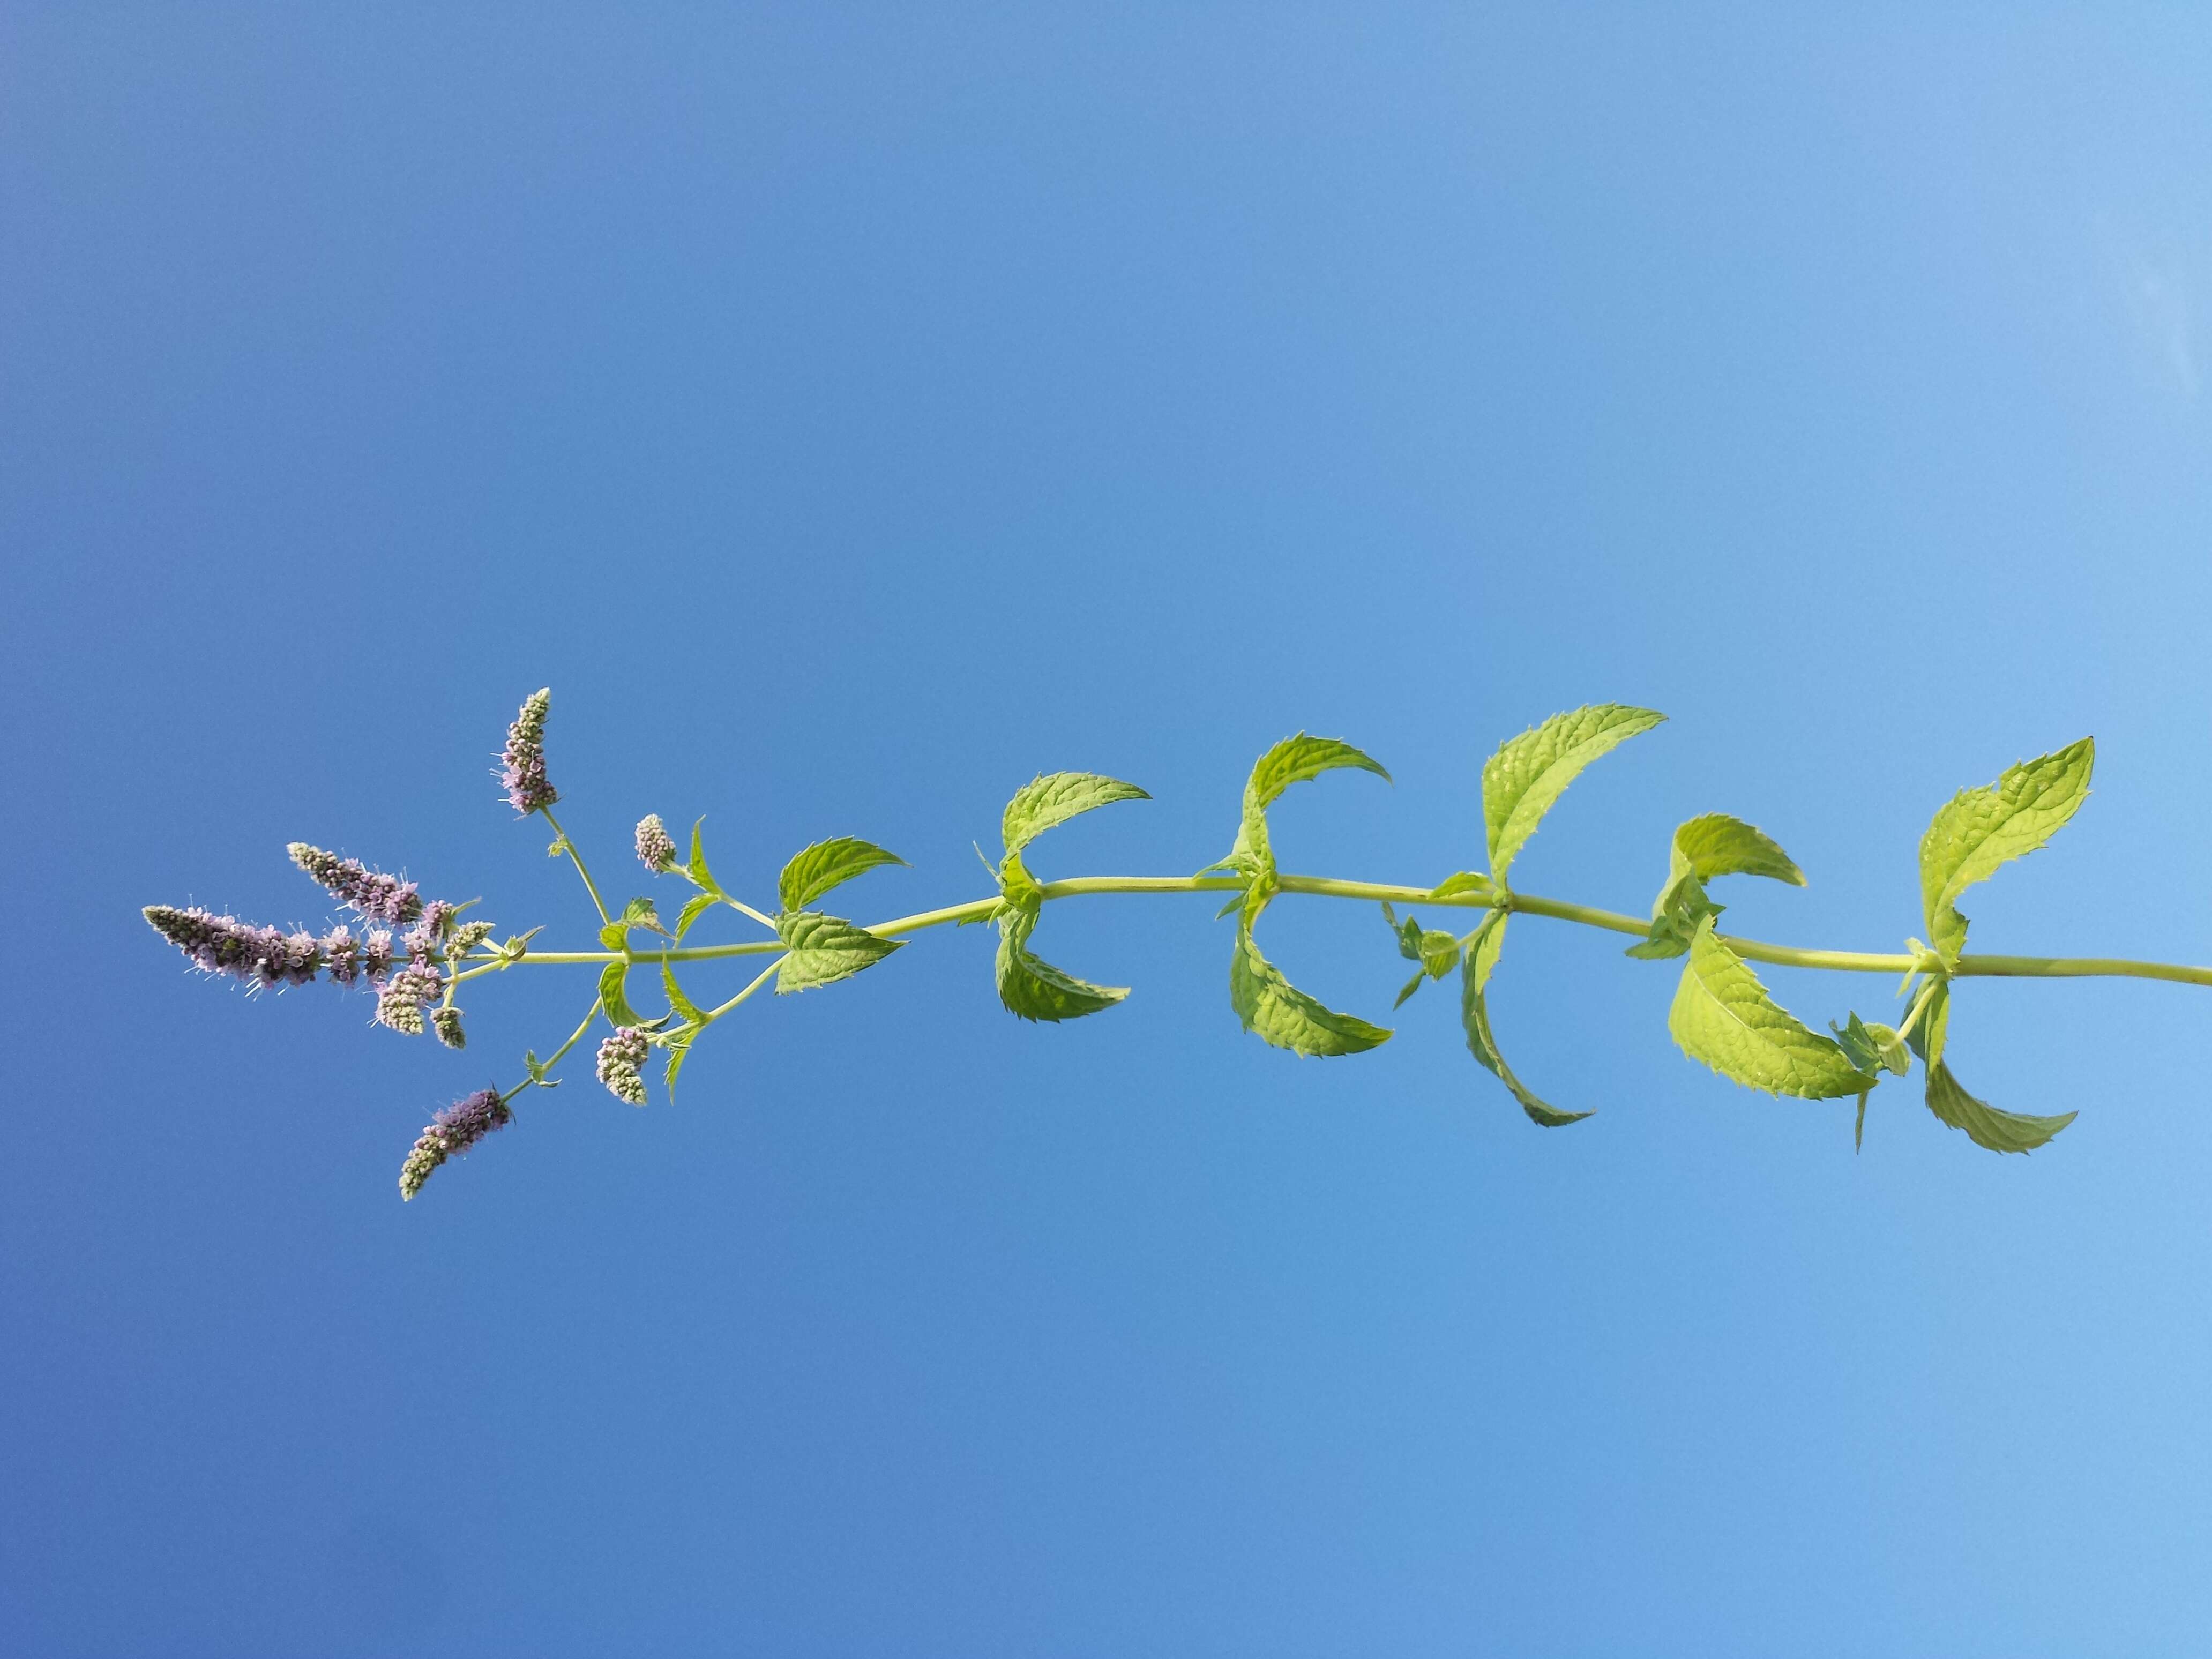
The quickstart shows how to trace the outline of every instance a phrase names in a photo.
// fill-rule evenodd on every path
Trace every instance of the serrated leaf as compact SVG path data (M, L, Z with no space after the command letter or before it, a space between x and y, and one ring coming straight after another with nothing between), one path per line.
M665 1042L666 1057L665 1074L665 1084L672 1101L678 1077L692 1045L703 1025L693 1022L670 1034Z
M674 940L680 942L693 923L720 900L718 893L702 892L687 901L679 912L673 934Z
M1992 1152L2024 1154L2045 1144L2074 1121L2076 1112L2046 1117L2000 1111L1972 1096L1960 1085L1946 1064L1939 1060L1927 1069L1926 1104L1941 1121L1967 1134L1975 1143Z
M684 1020L688 1025L702 1026L708 1023L706 1016L684 993L674 975L671 965L665 961L660 964L665 993L672 1011Z
M1651 924L1646 941L1628 948L1626 954L1646 960L1684 955L1698 921L1725 908L1710 900L1704 882L1728 874L1756 874L1802 887L1804 874L1771 837L1750 824L1726 814L1713 813L1694 817L1678 826L1672 841L1668 878L1653 906Z
M1726 813L1708 813L1686 821L1676 829L1672 847L1685 868L1702 881L1729 874L1756 874L1799 886L1807 885L1803 872L1772 838L1753 825Z
M1240 926L1231 973L1231 1001L1245 1029L1273 1046L1308 1057L1335 1057L1364 1051L1389 1040L1393 1033L1352 1015L1334 1012L1292 986L1260 951L1248 927Z
M703 822L703 817L696 821L690 837L690 854L688 864L682 868L688 878L706 894L717 897L723 896L722 890L714 877L704 857L701 830Z
M1082 813L1119 801L1151 799L1147 793L1137 786L1101 775L1078 772L1062 772L1040 775L1018 791L1005 808L1002 818L1002 837L1006 851L1018 853L1038 835Z
M535 1084L543 1088L559 1087L558 1081L548 1078L549 1066L537 1057L533 1050L526 1050L525 1063L526 1070Z
M1466 949L1462 959L1462 1023L1469 1053L1506 1086L1529 1119L1540 1127L1564 1127L1592 1115L1591 1112L1565 1112L1552 1106L1523 1085L1508 1065L1498 1046L1486 1010L1486 987L1502 952L1509 913L1497 910L1484 921Z
M1262 809L1273 804L1292 784L1317 777L1328 770L1351 768L1366 770L1389 781L1388 769L1352 744L1339 739L1311 736L1302 732L1275 744L1256 762L1247 784L1247 800Z
M1273 745L1256 761L1244 791L1239 831L1228 856L1207 870L1230 869L1244 878L1247 884L1243 896L1222 913L1241 907L1248 928L1274 896L1276 870L1265 812L1291 784L1313 778L1328 770L1351 768L1370 771L1389 781L1389 775L1382 766L1347 742L1300 732Z
M1838 1043L1812 1031L1774 1002L1749 966L1715 935L1711 916L1698 923L1669 1017L1669 1030L1685 1053L1732 1079L1769 1093L1819 1099L1856 1095L1870 1086L1872 1079L1855 1067Z
M1910 1072L1911 1058L1910 1048L1896 1030L1884 1024L1864 1023L1855 1012L1849 1014L1849 1024L1840 1030L1830 1024L1838 1042L1854 1068L1870 1076L1882 1070L1901 1077Z
M621 922L609 921L598 931L598 938L604 950L620 950L624 948L628 931Z
M1968 921L1955 909L1954 901L1966 888L1990 876L2006 862L2036 850L2074 816L2088 793L2094 757L2094 738L2085 738L2074 744L2011 767L1991 787L1962 791L1936 812L1921 842L1920 862L1924 915L1934 947L1953 963L1963 949Z
M1011 1012L1030 1021L1054 1023L1086 1016L1118 1004L1128 995L1129 988L1097 985L1075 977L1036 957L1026 949L1026 941L1035 924L1036 913L1011 906L1000 918L1000 937L995 966L997 989L1003 1005Z
M776 992L781 994L829 985L866 969L902 946L902 942L879 937L845 920L815 912L789 910L776 919L777 933L788 950L778 969Z
M625 983L629 963L618 962L608 965L602 974L599 983L599 998L602 1009L611 1023L617 1026L644 1028L647 1024L626 1001Z
M1483 767L1483 801L1491 876L1498 884L1505 883L1512 862L1547 811L1582 769L1619 744L1662 722L1666 717L1653 711L1623 705L1609 704L1587 707L1553 717L1502 745Z
M886 865L903 865L906 861L884 849L854 837L839 837L811 845L792 857L779 877L778 891L782 910L791 913L802 912L816 900L843 883L872 869Z

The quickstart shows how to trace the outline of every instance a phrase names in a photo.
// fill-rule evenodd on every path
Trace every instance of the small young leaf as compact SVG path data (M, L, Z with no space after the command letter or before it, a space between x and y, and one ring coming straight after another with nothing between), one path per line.
M665 1077L665 1085L672 1101L678 1079L693 1043L703 1025L692 1022L670 1034L665 1041L666 1058Z
M1830 1023L1838 1044L1855 1069L1871 1076L1884 1070L1900 1077L1910 1073L1911 1050L1897 1031L1885 1024L1864 1023L1854 1012L1849 1015L1849 1025L1839 1030Z
M625 927L641 927L666 936L667 931L659 921L654 900L648 897L635 897L628 901L618 921Z
M1504 884L1516 854L1534 832L1542 817L1583 769L1620 743L1662 722L1666 717L1651 710L1607 703L1553 716L1502 745L1483 767L1483 803L1492 878Z
M1431 890L1431 899L1442 900L1466 894L1488 898L1495 890L1488 876L1469 872L1460 872L1448 878Z
M2086 738L2064 749L2012 766L1990 787L1961 791L1936 813L1920 844L1920 862L1924 915L1935 949L1954 963L1963 948L1968 921L1955 909L1954 900L1968 887L1988 878L2006 862L2036 850L2071 818L2087 795L2094 757L2094 739Z
M842 884L874 868L886 865L903 865L905 861L884 849L853 837L839 837L811 845L790 859L779 877L779 898L784 912L797 913Z
M1080 814L1117 801L1152 799L1146 791L1133 784L1088 773L1064 772L1041 775L1018 790L1006 805L1002 818L1002 837L1006 852L1018 853L1039 834Z
M778 969L776 992L781 994L830 984L866 969L902 946L902 942L879 937L845 920L815 912L788 912L777 918L777 933L789 951Z
M1486 987L1502 951L1509 913L1497 910L1483 921L1464 952L1462 962L1462 1021L1468 1046L1474 1057L1506 1086L1530 1120L1540 1127L1564 1127L1592 1115L1590 1112L1566 1112L1553 1107L1522 1085L1504 1060L1496 1042L1486 1010Z
M660 964L664 985L664 990L672 1011L691 1026L703 1026L707 1022L705 1015L684 993L674 975L671 964L665 961Z
M1977 1144L1992 1152L2025 1153L2046 1143L2074 1121L2076 1112L2051 1116L2023 1115L1997 1109L1970 1095L1958 1082L1946 1064L1939 1060L1927 1069L1926 1103L1932 1113L1942 1122L1967 1134Z
M608 965L603 972L599 982L599 998L602 1009L611 1024L618 1027L644 1028L649 1024L639 1016L626 1000L625 982L629 963L618 962Z
M598 937L603 949L617 951L625 948L628 930L620 921L609 921L598 931Z
M1669 1018L1669 1030L1685 1053L1734 1080L1772 1094L1820 1099L1855 1095L1870 1086L1871 1079L1855 1066L1839 1044L1811 1031L1773 1001L1750 968L1716 936L1709 916L1698 924Z
M526 1071L538 1086L549 1089L559 1086L558 1081L549 1077L549 1066L537 1057L533 1050L526 1050L525 1063Z
M720 901L720 894L714 892L702 892L688 900L679 912L673 934L674 939L680 942L693 923Z
M1363 1052L1389 1039L1393 1033L1354 1016L1333 1011L1291 986L1259 950L1248 927L1240 926L1231 973L1231 1001L1244 1027L1270 1044L1308 1057L1333 1057Z
M724 896L722 890L714 877L704 857L701 834L702 818L695 822L690 839L690 860L687 865L680 867L684 874L706 894L717 897Z

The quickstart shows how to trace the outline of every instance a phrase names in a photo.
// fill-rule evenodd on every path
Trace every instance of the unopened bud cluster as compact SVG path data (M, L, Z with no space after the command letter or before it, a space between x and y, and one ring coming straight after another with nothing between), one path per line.
M620 1027L599 1046L596 1071L599 1079L619 1099L635 1107L647 1104L647 1096L641 1069L648 1056L649 1046L645 1032L633 1027Z
M635 840L636 855L645 867L656 872L666 872L676 863L677 848L659 816L652 813L641 820L635 827Z

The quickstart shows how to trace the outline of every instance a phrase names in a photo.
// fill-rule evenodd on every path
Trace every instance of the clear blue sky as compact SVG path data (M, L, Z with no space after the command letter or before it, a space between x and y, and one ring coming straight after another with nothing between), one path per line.
M1352 738L1395 770L1304 787L1275 815L1288 868L1425 882L1479 860L1478 766L1495 742L1559 708L1617 698L1674 716L1578 783L1515 870L1531 890L1640 908L1681 817L1728 810L1778 835L1813 884L1733 893L1732 926L1784 941L1892 951L1919 927L1913 848L1932 808L2014 759L2095 733L2097 794L2072 829L1968 902L1981 948L2212 958L2212 20L2200 9L1895 8L1807 21L1749 9L1341 7L139 8L15 3L0 18L0 679L12 1176L0 1216L0 1648L21 1655L2133 1655L2200 1653L2212 1616L2212 1122L2204 1080L2212 994L2148 985L1972 985L1952 1022L1959 1070L1998 1105L2082 1115L2046 1152L1996 1158L1885 1088L1854 1158L1848 1106L1755 1097L1685 1062L1663 1030L1674 975L1581 930L1517 923L1496 1020L1523 1075L1589 1123L1539 1133L1463 1052L1448 992L1422 995L1375 1055L1300 1062L1240 1034L1224 994L1228 930L1194 898L1056 906L1037 943L1071 969L1137 988L1124 1007L1061 1030L1019 1025L995 1006L983 933L935 933L848 986L751 1007L696 1053L678 1104L618 1105L587 1070L405 1207L392 1182L428 1112L558 1042L589 994L586 976L516 973L474 998L465 1056L368 1028L366 1004L322 988L256 1000L191 976L137 917L155 900L319 921L283 843L313 839L582 944L582 896L497 798L489 757L521 695L553 685L552 766L573 831L613 872L641 812L707 820L719 869L757 897L799 844L853 832L911 860L856 890L864 917L970 898L1006 794L1041 768L1106 770L1154 792L1042 843L1039 871L1187 872L1225 850L1251 757L1298 727ZM1285 901L1266 924L1275 957L1332 1004L1382 1017L1404 968L1370 911ZM1767 975L1811 1019L1890 1012L1890 984Z

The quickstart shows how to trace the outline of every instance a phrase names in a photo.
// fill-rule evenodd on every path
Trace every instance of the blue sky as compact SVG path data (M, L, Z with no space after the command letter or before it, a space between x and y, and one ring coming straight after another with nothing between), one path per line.
M1251 758L1297 728L1348 737L1393 769L1304 785L1274 815L1286 868L1419 883L1479 861L1482 757L1554 709L1620 699L1672 715L1578 782L1515 869L1529 890L1640 909L1681 817L1731 811L1776 834L1812 884L1723 895L1747 933L1881 951L1920 929L1913 848L1934 807L2018 758L2096 734L2097 793L2074 826L1966 902L1984 950L2210 957L2212 419L2212 23L2194 9L1892 9L1814 18L1723 8L814 6L714 9L11 7L0 21L0 695L15 1167L0 1244L0 1647L47 1655L2191 1653L2212 1615L2205 994L2164 985L1977 983L1957 1000L1952 1058L1996 1104L2082 1115L2047 1152L1997 1159L1885 1088L1854 1158L1848 1105L1768 1100L1686 1063L1664 1033L1674 975L1582 930L1519 921L1494 997L1500 1040L1530 1083L1592 1121L1539 1133L1462 1049L1448 992L1419 997L1371 1056L1301 1062L1242 1035L1225 1002L1228 929L1199 898L1069 902L1048 914L1038 949L1132 998L1059 1030L1006 1018L977 930L931 934L849 985L750 1007L693 1055L679 1101L620 1106L585 1067L404 1207L392 1182L428 1113L558 1042L590 995L584 971L514 973L474 997L465 1055L395 1036L329 987L255 1000L191 976L137 917L154 901L319 922L285 842L333 846L580 945L589 912L488 775L516 702L547 683L565 820L607 872L642 811L706 822L718 872L761 902L788 853L826 834L865 835L910 860L854 890L864 919L972 898L1006 795L1041 769L1107 771L1152 791L1040 843L1040 873L1187 872L1225 851ZM1403 969L1371 911L1285 899L1264 924L1273 957L1330 1004L1382 1018ZM1769 984L1812 1021L1893 1012L1889 982L1771 970Z

